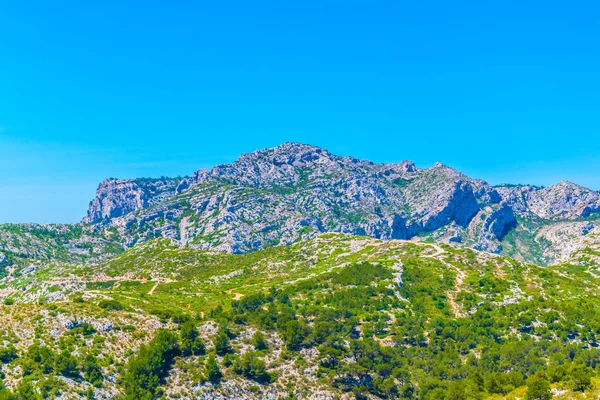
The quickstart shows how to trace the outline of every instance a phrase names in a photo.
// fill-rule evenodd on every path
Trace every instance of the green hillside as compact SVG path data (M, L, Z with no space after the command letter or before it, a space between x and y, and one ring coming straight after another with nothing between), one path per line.
M73 398L257 398L399 398L454 399L524 396L529 387L545 392L550 384L556 394L568 398L596 394L596 368L599 360L600 316L597 297L600 280L593 251L578 253L576 264L545 267L525 264L506 257L441 244L401 241L381 241L330 233L305 242L238 255L181 248L166 238L148 242L100 264L74 265L53 262L9 275L0 292L5 298L0 317L4 346L0 353L3 364L4 397L13 395Z

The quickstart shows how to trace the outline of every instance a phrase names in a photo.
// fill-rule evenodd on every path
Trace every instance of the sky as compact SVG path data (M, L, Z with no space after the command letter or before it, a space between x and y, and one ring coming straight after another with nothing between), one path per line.
M428 167L439 161L494 184L510 182L549 185L566 179L596 190L600 189L600 6L597 1L383 1L247 1L32 1L0 2L0 222L79 222L101 179L189 175L198 169L233 161L242 153L293 141L314 144L336 153L385 163L411 159L420 167Z

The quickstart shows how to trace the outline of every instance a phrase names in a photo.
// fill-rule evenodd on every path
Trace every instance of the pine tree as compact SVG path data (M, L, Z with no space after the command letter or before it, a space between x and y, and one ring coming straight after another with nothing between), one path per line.
M218 383L222 379L222 374L220 370L217 362L214 356L210 355L205 366L205 371L206 379L214 384Z
M538 376L530 379L527 386L528 386L527 391L525 396L526 400L548 400L552 398L552 394L550 390L550 385L548 381L542 377Z

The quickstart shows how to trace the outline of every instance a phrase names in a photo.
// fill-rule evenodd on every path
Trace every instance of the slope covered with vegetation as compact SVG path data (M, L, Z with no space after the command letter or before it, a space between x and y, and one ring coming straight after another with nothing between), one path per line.
M0 319L3 342L1 352L4 397L121 398L133 399L172 398L412 398L435 399L499 398L547 398L550 393L567 398L589 396L599 391L595 373L599 360L600 320L598 301L600 278L595 249L579 252L571 264L541 267L460 247L423 242L387 241L329 233L306 242L243 254L230 254L181 248L168 238L149 241L100 264L47 263L27 273L6 276L1 293L5 298Z

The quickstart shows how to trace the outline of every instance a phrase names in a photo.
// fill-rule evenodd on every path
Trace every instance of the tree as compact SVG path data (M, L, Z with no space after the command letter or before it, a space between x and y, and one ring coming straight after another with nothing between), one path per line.
M98 364L96 357L92 354L87 354L84 359L82 365L85 380L97 387L101 386L103 379L102 372Z
M235 369L244 376L249 379L255 380L260 383L267 383L271 381L271 377L269 373L266 372L266 365L264 361L257 357L255 353L251 352L247 352L240 361L239 367Z
M527 391L525 395L525 400L548 400L552 398L552 394L550 390L550 385L548 381L544 377L540 376L533 376L529 381L527 385Z
M11 344L0 349L0 362L7 364L18 357L17 354L16 348Z
M572 380L573 390L578 391L584 391L591 386L591 379L592 373L591 369L583 365L577 365L572 368L570 373Z
M55 373L62 375L66 377L73 377L78 375L79 373L77 361L74 357L65 351L64 351L56 357L54 365L54 369Z
M201 355L205 353L205 345L199 337L197 329L195 325L192 321L186 321L181 326L180 339L181 337L181 351L184 356L197 355Z
M264 335L261 331L257 331L254 335L252 339L252 342L256 350L264 350L268 348L268 344L267 343Z
M219 330L215 342L215 350L217 354L223 356L229 353L233 353L233 349L228 336L223 330Z
M303 324L296 320L290 320L281 326L280 330L282 334L284 340L289 350L297 350L300 346L305 336L304 334L305 332Z
M464 400L467 398L465 392L465 381L453 381L449 386L445 399L446 400Z
M174 356L178 353L179 349L177 337L173 332L165 330L159 330L154 339L147 345L141 347L137 356L130 359L127 368L124 381L125 385L125 400L139 400L154 399L161 380L166 374L172 363Z
M214 356L212 354L208 359L205 366L205 371L206 379L216 385L222 378L222 374L220 370L217 362Z
M35 390L33 385L30 379L22 379L16 389L16 396L10 396L9 399L26 400L40 400L43 398Z
M24 358L23 363L23 376L29 375L36 371L39 371L44 374L50 373L54 367L54 353L46 346L42 346L38 342L30 345Z

